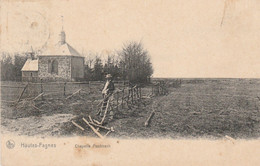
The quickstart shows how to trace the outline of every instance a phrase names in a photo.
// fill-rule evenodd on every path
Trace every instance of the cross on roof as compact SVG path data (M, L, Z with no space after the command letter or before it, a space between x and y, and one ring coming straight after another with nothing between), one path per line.
M64 19L63 21L63 16L61 16L62 26L62 32L63 30L63 23Z

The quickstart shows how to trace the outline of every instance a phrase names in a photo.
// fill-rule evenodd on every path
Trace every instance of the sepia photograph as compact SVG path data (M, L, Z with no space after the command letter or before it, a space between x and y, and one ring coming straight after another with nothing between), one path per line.
M0 28L1 92L1 142L2 146L1 163L5 165L17 165L15 161L9 161L13 153L21 159L27 158L32 153L56 157L43 162L40 157L31 157L28 166L39 162L43 165L72 165L73 158L88 161L86 165L126 165L173 165L175 160L177 165L207 165L204 160L214 161L209 165L239 165L245 163L252 165L260 164L260 160L256 158L260 144L260 37L260 2L256 0L187 1L173 0L138 1L104 0L93 1L73 0L1 0ZM179 156L170 161L171 153L175 155L179 153L192 156L187 160ZM138 155L152 151L151 155L141 155L132 160L127 156L134 153ZM245 157L237 164L235 160L246 153L251 154L252 158ZM57 160L64 154L69 156L68 162ZM242 153L232 153L233 146ZM198 146L201 145L208 149L203 152ZM155 157L161 153L167 154L161 158ZM85 165L77 159L77 165ZM204 153L216 155L212 158ZM196 156L192 151L199 152ZM97 157L101 154L106 156Z

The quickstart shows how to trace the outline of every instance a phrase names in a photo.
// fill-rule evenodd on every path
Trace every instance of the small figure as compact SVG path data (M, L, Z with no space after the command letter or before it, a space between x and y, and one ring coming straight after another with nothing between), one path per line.
M111 74L107 74L106 77L107 80L105 84L104 85L102 92L103 98L104 98L112 94L115 88L114 87L114 83L113 83Z

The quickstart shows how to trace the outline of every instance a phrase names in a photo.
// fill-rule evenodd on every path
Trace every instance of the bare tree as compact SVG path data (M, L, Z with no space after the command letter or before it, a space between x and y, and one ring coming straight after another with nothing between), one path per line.
M140 82L147 82L148 78L153 74L153 70L152 65L150 61L150 57L148 52L145 48L144 50L142 43L132 42L131 42L127 44L124 44L123 48L119 52L121 73L123 78L135 83Z

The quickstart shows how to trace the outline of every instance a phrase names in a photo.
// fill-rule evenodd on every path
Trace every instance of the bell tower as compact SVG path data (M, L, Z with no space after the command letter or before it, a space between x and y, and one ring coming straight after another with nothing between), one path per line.
M66 43L66 35L64 31L63 24L63 16L61 16L62 25L62 29L59 35L60 39L59 43L62 45Z

